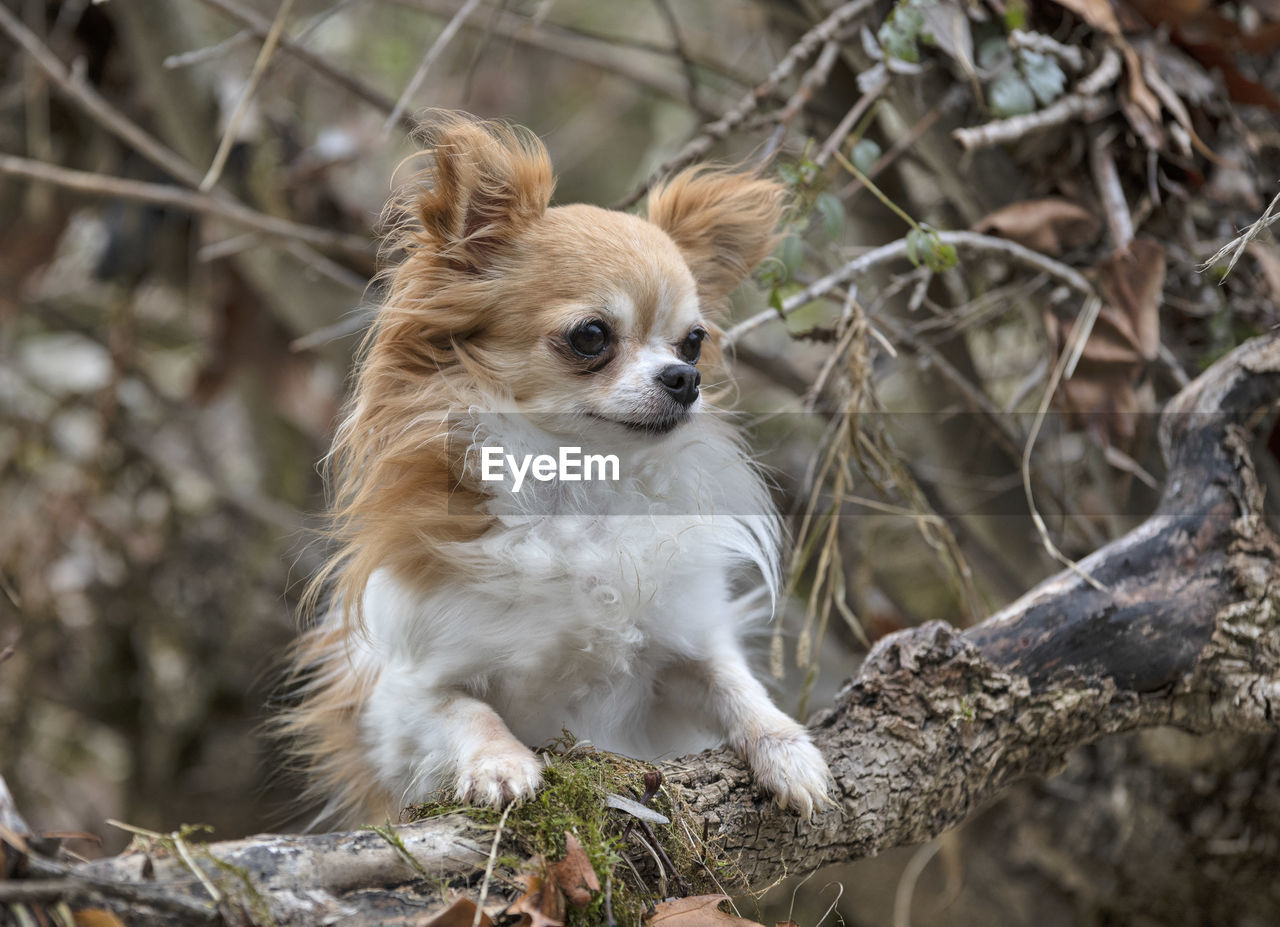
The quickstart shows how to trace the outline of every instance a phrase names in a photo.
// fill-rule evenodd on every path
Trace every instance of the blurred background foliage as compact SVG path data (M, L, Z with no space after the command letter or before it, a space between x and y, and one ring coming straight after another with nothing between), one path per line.
M975 622L1060 566L1135 525L1157 499L1162 468L1150 434L1151 413L1198 369L1248 336L1280 324L1280 250L1265 233L1249 244L1233 274L1195 268L1267 207L1280 174L1280 3L1270 1L1107 4L1104 0L871 0L784 69L800 38L837 5L807 0L296 0L3 0L0 49L0 763L29 820L45 828L103 832L106 817L163 830L204 821L222 838L289 824L293 786L258 733L294 622L295 596L317 562L314 514L324 506L316 464L325 452L363 322L377 302L375 230L387 193L413 169L412 119L429 107L459 108L528 125L546 141L558 174L557 202L634 203L656 170L685 155L762 164L790 185L795 202L779 252L738 299L737 322L785 309L790 315L735 334L734 391L798 539L788 605L769 659L787 707L820 706L878 636L931 618ZM925 859L903 851L854 869L841 909L850 923L898 924L893 888L948 846L919 888L932 893L917 922L962 923L996 907L1063 924L1067 907L957 889L959 850L939 842ZM812 299L804 288L877 246L906 239L907 251ZM1041 267L989 246L951 245L945 230L968 230L1042 254ZM203 200L145 202L120 180L191 193L206 180ZM993 142L955 132L1018 117L1030 122ZM831 896L817 879L802 895L803 923L817 921ZM37 173L33 163L87 172L77 179ZM1063 274L1082 272L1092 299ZM106 828L106 851L125 839ZM222 142L226 164L209 177Z

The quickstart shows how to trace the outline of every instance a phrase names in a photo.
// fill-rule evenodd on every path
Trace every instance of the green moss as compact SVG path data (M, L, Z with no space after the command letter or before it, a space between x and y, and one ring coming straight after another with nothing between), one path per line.
M608 807L605 800L610 793L635 798L644 791L644 775L655 767L628 758L583 748L567 736L544 754L549 761L537 796L510 809L503 830L498 862L516 870L535 868L538 856L554 862L565 857L567 833L572 833L581 844L602 886L611 881L613 914L620 927L639 924L644 911L659 898L656 884L642 884L632 867L624 861L624 853L643 869L649 853L623 839L628 822L643 836L644 831L637 819ZM709 866L718 879L741 883L731 863L716 858L687 809L665 784L648 804L671 821L665 825L651 825L662 850L693 893L718 890L706 872ZM496 828L502 815L498 810L440 802L415 805L405 810L405 820L416 821L448 814L461 814L479 825ZM602 890L583 911L569 906L566 919L569 926L604 923L604 894ZM674 880L669 882L669 892L678 890Z

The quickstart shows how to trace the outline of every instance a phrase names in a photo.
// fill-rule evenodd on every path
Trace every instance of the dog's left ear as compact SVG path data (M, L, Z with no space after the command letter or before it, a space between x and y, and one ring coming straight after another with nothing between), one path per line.
M777 240L775 230L784 208L785 191L781 184L751 174L697 166L683 171L652 191L648 203L648 220L667 232L681 251L696 280L704 311L715 312L725 299L772 250Z

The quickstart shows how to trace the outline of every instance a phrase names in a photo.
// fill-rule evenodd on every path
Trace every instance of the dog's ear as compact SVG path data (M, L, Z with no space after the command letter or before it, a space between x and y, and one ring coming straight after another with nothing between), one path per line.
M422 133L433 162L427 177L419 179L413 206L428 244L444 262L459 269L480 271L521 231L545 213L553 192L554 180L548 155L540 140L528 130L454 114L438 116Z
M775 229L784 209L784 189L780 184L749 173L697 166L681 172L651 192L648 204L648 220L663 229L677 245L693 273L705 311L714 312L745 277L772 251L777 239Z

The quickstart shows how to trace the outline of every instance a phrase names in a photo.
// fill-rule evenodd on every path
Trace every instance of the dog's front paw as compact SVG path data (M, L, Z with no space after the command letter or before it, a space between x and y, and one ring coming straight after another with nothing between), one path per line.
M821 810L833 804L831 796L832 777L822 756L803 729L797 726L796 730L762 735L746 747L747 758L755 779L764 789L773 794L779 806L796 812L806 819L811 818L815 810Z
M458 801L467 804L501 807L513 802L533 797L541 782L543 763L526 747L514 745L478 753L460 767L456 796Z

